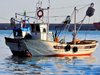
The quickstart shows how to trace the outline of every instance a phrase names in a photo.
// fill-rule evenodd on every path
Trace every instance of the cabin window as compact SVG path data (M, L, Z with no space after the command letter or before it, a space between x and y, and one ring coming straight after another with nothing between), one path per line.
M31 25L31 31L34 32L40 32L40 29L39 24L35 24L37 25Z
M46 30L47 29L43 28L43 32L46 32Z
M31 31L34 32L36 31L36 26L34 25L31 26Z
M40 32L40 30L39 25L36 25L36 31L39 32Z
M16 30L13 30L14 36L14 37L18 36L22 36L22 30L20 29Z

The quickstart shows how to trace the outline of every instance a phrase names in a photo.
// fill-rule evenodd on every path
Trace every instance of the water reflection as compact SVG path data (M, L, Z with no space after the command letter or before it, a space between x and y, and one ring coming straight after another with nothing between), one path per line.
M80 62L84 61L82 62L89 63L95 63L96 58L94 56L90 55L88 56L71 56L63 57L59 57L55 58L57 62L58 61L62 61L62 59L66 59L67 60L67 64L68 63L74 62L80 64L77 62L81 61Z
M7 58L6 57L5 61L7 65L6 64L7 68L6 71L10 71L14 74L40 74L40 73L39 69L43 68L41 66L37 66L37 62L41 60L43 58L39 57L38 58L34 57L30 58L31 57L19 57L15 56L11 56Z
M93 74L93 73L96 74L94 73L99 73L100 69L99 68L100 66L94 65L94 64L97 59L93 56L78 56L72 57L74 56L62 57L21 57L9 56L9 57L5 59L6 67L5 71L9 73L11 73L15 75L16 74L23 74L21 75L26 74L68 74L79 75L83 74L83 75L88 73L89 72Z

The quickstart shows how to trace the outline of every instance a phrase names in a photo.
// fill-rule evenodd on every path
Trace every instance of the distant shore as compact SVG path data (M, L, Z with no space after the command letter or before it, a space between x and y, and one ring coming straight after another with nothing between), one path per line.
M96 30L93 24L83 24L80 29L81 30L92 30L90 31L95 30ZM11 25L10 23L0 23L0 30L12 30ZM49 27L50 30L54 30L54 27L60 24L51 23ZM69 32L70 31L74 30L74 25L72 23L69 28ZM78 29L79 27L79 23L76 28Z

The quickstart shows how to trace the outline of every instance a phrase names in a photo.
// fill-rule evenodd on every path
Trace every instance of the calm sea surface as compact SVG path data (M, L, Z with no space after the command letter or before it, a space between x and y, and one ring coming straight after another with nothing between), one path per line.
M73 56L63 57L18 57L12 56L12 54L8 46L5 45L5 41L4 37L8 37L9 36L13 37L13 35L9 35L13 32L10 30L0 30L0 75L35 75L39 74L44 75L100 75L100 43L97 48L92 55L88 56L79 56L71 57ZM89 40L96 40L100 42L100 31L87 31L86 39ZM86 31L81 31L79 32L78 33L77 38L81 40L84 40L85 38ZM66 41L71 41L72 39L72 32L68 32L67 34Z

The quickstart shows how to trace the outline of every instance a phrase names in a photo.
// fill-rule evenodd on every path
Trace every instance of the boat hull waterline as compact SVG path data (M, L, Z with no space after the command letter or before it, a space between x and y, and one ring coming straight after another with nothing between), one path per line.
M6 45L10 48L11 51L14 56L26 56L26 54L25 50L27 50L27 47L26 49L20 41L19 40L20 46L18 43L18 39L11 38L7 37L5 37L5 41Z
M51 41L47 41L32 39L20 40L20 48L18 45L18 41L19 40L15 39L6 38L6 43L9 47L10 48L12 53L14 54L12 55L23 55L24 57L25 52L24 54L25 51L23 50L29 50L29 51L32 55L33 56L79 56L88 55L92 54L95 50L98 44L98 42L97 41L93 41L96 43L90 44L79 44L73 45L75 44L69 44L71 47L70 51L66 51L65 48L67 45L68 44L63 44ZM78 49L78 51L74 53L73 51L73 47L77 47Z
M31 52L32 56L77 56L88 55L92 54L95 50L98 44L98 42L96 41L91 41L89 42L93 42L95 43L87 44L79 44L73 45L75 44L69 44L71 47L70 51L66 51L65 48L67 45L68 44L63 44L55 42L49 41L45 41L39 40L29 39L31 40L28 40L24 41L26 40L21 40L21 41L24 45L24 47L25 45L30 52ZM77 47L78 49L78 51L74 53L73 51L73 47Z

